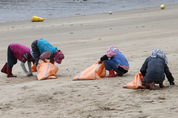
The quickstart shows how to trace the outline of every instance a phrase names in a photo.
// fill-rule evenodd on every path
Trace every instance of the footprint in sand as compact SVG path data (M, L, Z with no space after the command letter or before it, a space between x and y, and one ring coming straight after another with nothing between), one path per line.
M27 86L26 86L21 87L22 90L26 90L31 88Z

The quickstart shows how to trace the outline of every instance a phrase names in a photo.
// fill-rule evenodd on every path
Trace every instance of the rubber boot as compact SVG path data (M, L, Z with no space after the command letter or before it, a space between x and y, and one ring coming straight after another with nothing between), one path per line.
M1 72L7 74L7 63L5 63L5 64L1 70Z
M164 87L163 83L160 83L159 86L160 88L164 88Z
M115 77L116 75L115 76L114 70L109 70L109 75L106 77Z
M14 76L12 73L12 68L7 68L7 77L16 77L18 76Z
M116 76L123 76L123 74L121 74L117 73Z
M155 83L153 81L152 83L148 83L146 84L146 88L150 89L151 90L155 90Z

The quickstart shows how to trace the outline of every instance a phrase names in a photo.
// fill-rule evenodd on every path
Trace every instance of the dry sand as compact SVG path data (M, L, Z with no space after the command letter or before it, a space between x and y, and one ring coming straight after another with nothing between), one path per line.
M32 41L42 38L50 42L53 46L57 46L65 54L65 58L61 64L56 64L59 68L57 75L58 79L38 81L36 77L37 73L34 73L34 77L27 77L20 67L19 62L13 67L13 74L17 75L17 78L7 78L5 74L1 73L0 86L0 117L3 118L111 118L177 118L178 112L178 104L177 100L178 96L178 86L169 86L167 79L163 82L167 87L161 89L157 87L157 90L152 91L140 89L139 90L127 89L121 87L134 79L134 77L139 71L141 66L146 58L150 55L152 50L159 48L163 50L167 54L169 61L168 65L175 79L175 83L178 83L177 79L178 75L178 39L177 29L178 25L178 5L169 5L163 10L157 7L126 11L119 12L115 12L111 15L107 14L100 14L84 16L64 18L46 20L43 22L33 22L29 21L6 23L0 23L0 55L0 65L3 66L7 58L7 48L10 43L19 43L28 46L30 49ZM128 60L130 65L130 71L122 77L109 78L105 77L100 80L78 81L72 81L73 77L94 63L98 61L100 57L106 53L108 46L116 45Z

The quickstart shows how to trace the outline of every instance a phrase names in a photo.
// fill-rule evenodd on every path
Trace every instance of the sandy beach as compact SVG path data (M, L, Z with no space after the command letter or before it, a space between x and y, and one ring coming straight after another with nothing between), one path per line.
M54 64L60 68L57 74L58 79L54 79L38 81L35 72L33 77L27 77L21 67L19 61L13 68L13 74L19 76L16 78L7 78L5 74L0 73L1 78L0 81L0 117L3 118L169 118L177 118L178 112L178 104L177 100L178 96L177 91L178 93L178 70L178 46L178 35L177 31L178 23L177 21L178 17L178 4L173 5L167 5L165 9L161 10L159 6L125 11L115 12L110 15L107 13L91 15L55 19L45 19L44 22L18 21L18 22L0 23L0 55L1 53L0 62L1 69L7 60L7 48L10 43L19 43L31 48L31 44L34 40L42 38L48 41L54 46L58 47L64 54L65 58L61 64ZM161 48L167 55L169 63L168 64L170 70L175 80L176 85L170 87L166 77L164 82L165 88L161 89L157 86L156 90L137 89L137 90L123 88L124 85L134 80L135 75L137 74L146 58L150 55L152 50ZM121 77L109 78L105 77L100 80L76 81L72 81L72 78L80 72L98 61L102 55L106 54L108 47L113 45L117 46L122 53L126 56L130 65L130 69L128 73Z

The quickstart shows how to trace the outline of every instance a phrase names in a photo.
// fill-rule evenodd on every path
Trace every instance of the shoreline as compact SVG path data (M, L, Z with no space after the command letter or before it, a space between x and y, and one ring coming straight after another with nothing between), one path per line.
M102 14L109 14L110 11L107 12L99 13L90 14L82 15L75 15L63 17L53 18L46 18L39 15L36 15L43 18L44 18L44 23L45 21L45 20L56 19L66 18L75 17L81 17L93 15ZM160 9L161 4L160 6L153 6L141 8L128 9L124 10L115 11L111 11L113 13L122 12L135 11L139 10L144 9L144 10L152 8L156 8ZM6 22L2 21L4 22L0 22L0 24L5 23L19 22L23 22L31 20L30 21L32 20L30 19L28 20L22 20L16 21ZM178 4L178 3L176 4L171 4L165 5L166 7L169 6L174 6ZM32 19L33 16L35 15L31 16Z

